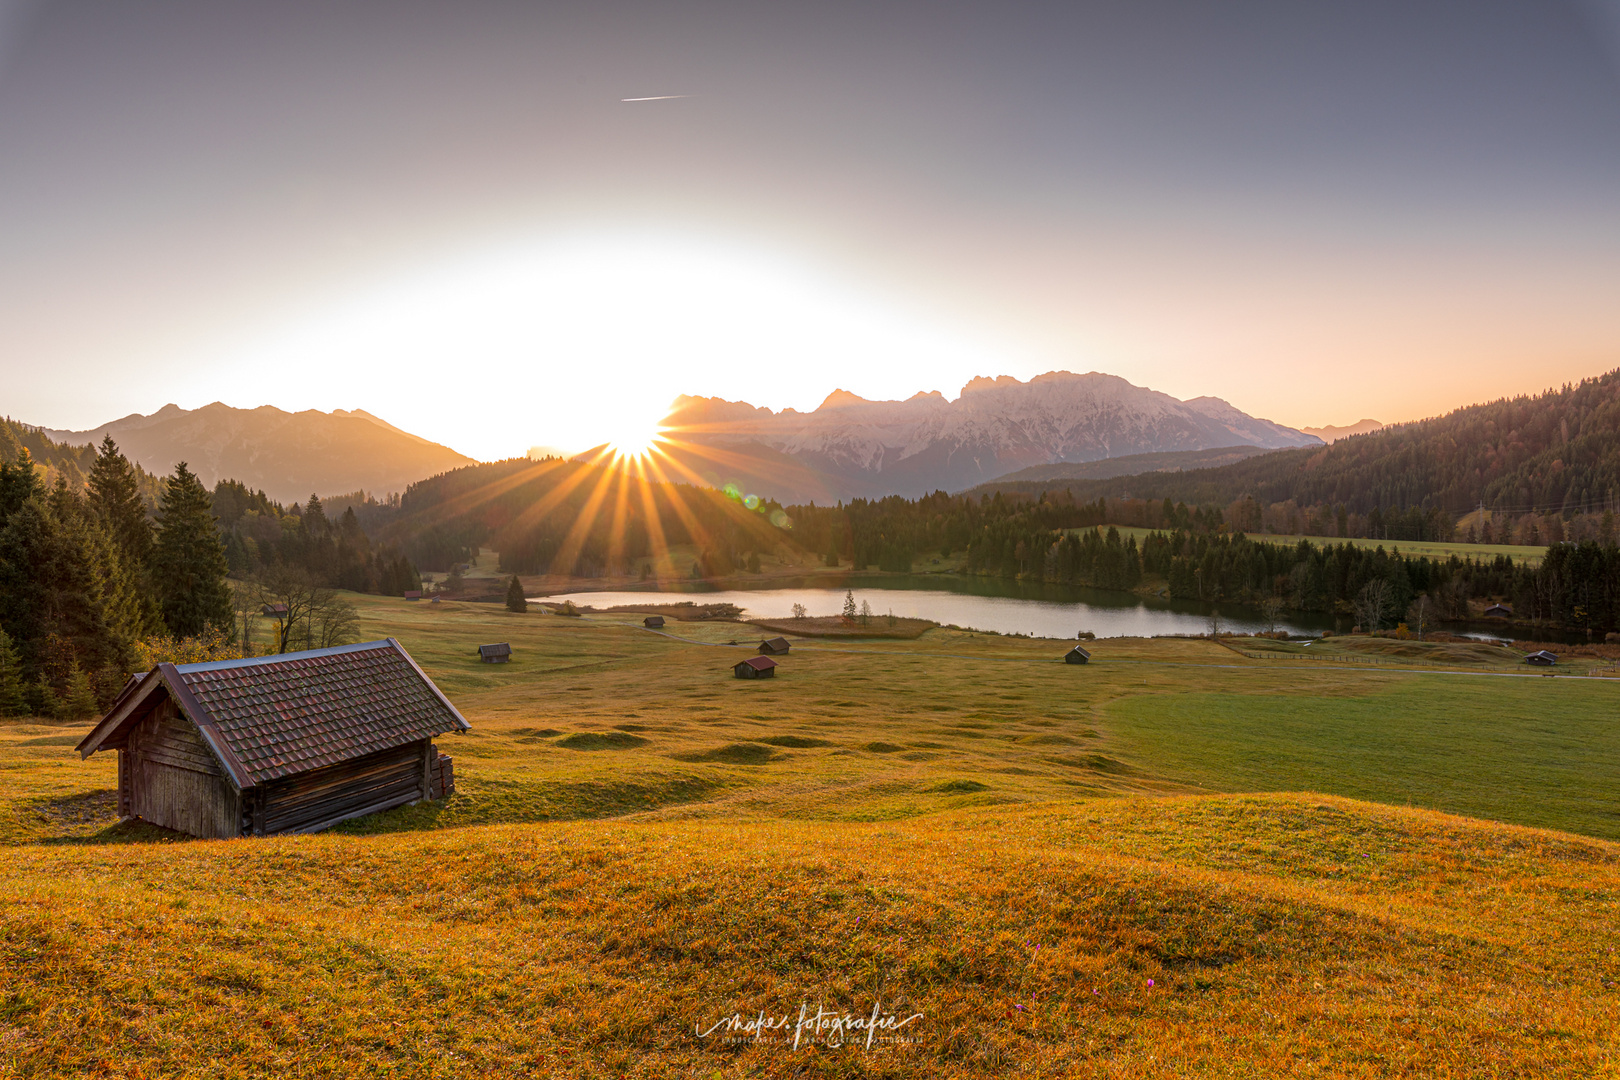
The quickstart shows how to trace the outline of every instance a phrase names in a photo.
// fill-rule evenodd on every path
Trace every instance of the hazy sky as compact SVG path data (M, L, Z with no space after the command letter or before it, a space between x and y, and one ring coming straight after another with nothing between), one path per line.
M844 4L660 3L52 2L0 6L0 412L43 426L82 428L168 403L362 408L482 458L520 453L533 443L579 448L649 420L681 391L808 409L837 386L874 398L957 390L972 375L1101 370L1183 397L1214 393L1247 411L1293 425L1415 418L1486 397L1532 391L1620 366L1620 13L1611 0L1405 0Z

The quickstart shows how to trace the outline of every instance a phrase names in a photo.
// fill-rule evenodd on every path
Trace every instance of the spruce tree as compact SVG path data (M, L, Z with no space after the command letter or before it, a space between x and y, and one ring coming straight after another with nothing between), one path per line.
M845 619L855 619L857 612L856 603L853 596L852 591L847 591L843 605L842 614Z
M153 544L152 531L139 491L138 480L134 468L110 436L105 437L88 477L89 504L92 510L115 540L125 561L132 570L143 571L150 560Z
M527 602L525 592L517 575L514 573L509 584L505 602L507 610L516 613L525 613L527 609Z
M97 699L90 678L75 661L70 667L64 691L60 698L60 718L68 720L81 720L95 716L99 711Z
M0 716L10 716L25 715L28 711L25 689L26 685L21 658L11 639L4 631L0 629Z
M214 626L230 629L234 622L230 591L226 581L228 561L213 517L209 494L183 461L166 481L160 507L159 526L153 554L153 581L162 616L170 632L179 637L195 637Z

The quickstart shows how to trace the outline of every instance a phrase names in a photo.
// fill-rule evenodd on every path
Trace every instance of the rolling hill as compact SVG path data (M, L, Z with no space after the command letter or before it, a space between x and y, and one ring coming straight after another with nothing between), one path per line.
M652 634L626 615L567 618L357 596L366 636L397 635L474 726L441 746L455 757L456 794L312 835L198 842L115 817L116 762L72 753L85 725L0 720L7 770L0 811L0 1071L22 1076L279 1077L1060 1076L1581 1077L1611 1074L1620 1012L1619 848L1609 780L1618 749L1603 682L1432 673L1315 662L1263 663L1200 640L1102 641L1085 669L1052 662L1061 643L934 630L919 641L834 650L799 641L774 681L732 680L738 623L680 624L678 636ZM727 1018L872 1011L910 1016L913 1041L836 1046L712 1029ZM480 665L473 642L510 640L512 664Z

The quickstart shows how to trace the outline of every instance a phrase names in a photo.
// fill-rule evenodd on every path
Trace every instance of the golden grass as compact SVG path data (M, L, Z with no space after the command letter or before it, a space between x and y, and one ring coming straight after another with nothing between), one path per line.
M70 754L83 725L5 723L0 734L0 1076L1128 1076L1593 1076L1615 1071L1620 848L1614 842L1325 795L1208 793L1314 788L1617 837L1612 683L1509 677L1487 657L1387 657L1387 667L1251 660L1205 640L1099 641L1084 668L1055 662L1067 645L935 629L914 642L797 642L775 681L735 681L728 669L758 638L735 623L681 623L677 640L625 625L626 617L513 615L491 606L358 599L369 633L397 635L475 724L473 733L440 742L456 758L457 796L352 823L324 836L203 842L110 822L113 761ZM733 1014L798 1013L801 1003L865 1014L875 1002L912 1014L914 1042L874 1048L725 1043L693 1033ZM479 665L476 644L511 640L514 664Z

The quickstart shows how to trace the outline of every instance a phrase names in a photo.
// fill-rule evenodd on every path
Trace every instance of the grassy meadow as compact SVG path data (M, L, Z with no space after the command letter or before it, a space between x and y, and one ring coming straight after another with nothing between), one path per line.
M1484 645L1333 639L1308 648L1261 641L1100 640L1085 667L1057 662L1068 644L935 629L912 641L798 641L772 681L729 677L761 632L735 622L678 623L652 634L631 616L513 615L490 605L358 598L366 637L396 635L474 725L439 745L456 759L454 797L353 822L322 836L200 842L112 820L115 761L70 752L86 725L0 723L0 1076L697 1076L1310 1075L1365 1076L1591 1075L1612 1072L1620 1005L1620 746L1616 680L1529 677L1513 652ZM791 1014L787 1042L802 1003L866 1015L874 1005L919 1019L899 1033L916 1041L843 1047L696 1035L730 1015ZM511 665L478 664L477 644L505 640L515 648Z
M1463 559L1492 559L1499 555L1509 556L1514 562L1532 566L1539 565L1546 552L1545 545L1468 544L1460 540L1449 542L1396 541L1367 538L1351 538L1297 534L1245 533L1251 541L1292 546L1304 540L1321 547L1344 544L1371 550L1382 547L1388 550L1399 549L1403 554L1445 559L1454 555ZM1117 526L1122 536L1135 536L1138 542L1156 530L1138 527Z

